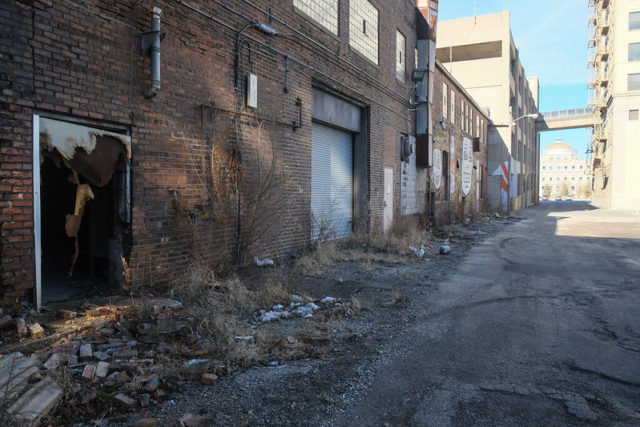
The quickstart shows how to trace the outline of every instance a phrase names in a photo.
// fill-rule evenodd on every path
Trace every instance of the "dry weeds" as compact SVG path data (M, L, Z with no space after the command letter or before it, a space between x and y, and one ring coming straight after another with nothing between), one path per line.
M306 252L298 260L296 265L301 273L313 276L318 276L331 272L336 262L358 262L363 271L373 270L374 264L401 265L410 263L415 261L409 246L419 247L428 244L433 238L430 231L421 226L419 219L403 217L397 220L391 230L384 234L380 229L364 234L355 234L347 239L319 242L310 250Z
M185 314L195 319L196 332L202 339L202 344L212 356L222 360L229 370L260 364L276 359L288 360L308 355L308 348L287 347L282 337L274 330L250 325L248 321L252 313L261 308L267 307L292 299L286 284L287 272L286 267L276 267L265 271L262 282L250 288L237 276L221 279L217 277L208 269L202 266L192 266L181 280L174 286L173 296L183 302Z

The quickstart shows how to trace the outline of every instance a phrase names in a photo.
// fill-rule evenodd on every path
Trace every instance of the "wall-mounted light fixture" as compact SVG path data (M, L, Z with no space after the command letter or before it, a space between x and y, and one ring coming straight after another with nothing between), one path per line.
M426 73L426 70L418 69L413 69L411 77L412 81L417 82L419 82L423 80Z

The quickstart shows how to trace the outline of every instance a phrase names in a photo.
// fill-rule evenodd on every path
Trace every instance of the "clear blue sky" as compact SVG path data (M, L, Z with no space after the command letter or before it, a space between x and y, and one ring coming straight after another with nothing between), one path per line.
M540 81L540 112L576 108L583 108L587 106L587 71L588 11L587 2L583 0L476 0L477 15L481 15L500 12L509 9L511 14L511 30L527 77L537 76ZM559 138L572 145L583 156L587 146L590 142L590 131L583 129L547 132L541 133L541 149ZM453 19L474 15L474 0L439 0L439 20Z

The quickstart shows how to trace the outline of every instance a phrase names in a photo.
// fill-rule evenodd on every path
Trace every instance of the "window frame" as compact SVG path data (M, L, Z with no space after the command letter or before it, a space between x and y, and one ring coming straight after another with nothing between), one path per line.
M406 37L398 28L396 34L396 79L404 84L406 81L406 70L407 59L406 51L407 53L406 44ZM400 52L399 47L402 46L402 50Z
M455 100L456 96L454 90L451 90L450 97L450 103L449 101L451 111L450 112L450 120L452 124L455 124L456 120L455 119Z
M640 90L640 73L629 73L628 75L627 88L628 91L636 91ZM637 79L637 81L631 81L635 79Z
M377 66L379 66L380 60L380 13L378 9L373 3L368 0L351 0L349 3L349 46L354 51ZM355 21L356 17L354 11L358 11L362 10L358 6L362 4L368 4L375 12L376 25L375 26L375 41L371 43L375 46L375 49L370 49L362 41L364 37L371 38L370 34L372 30L367 31L368 28L374 28L364 19L360 22ZM357 14L359 18L363 18L362 14L359 12ZM361 36L364 32L365 36Z
M328 32L335 37L339 37L340 17L340 4L339 0L293 0L292 4L295 12L302 15L314 24L318 26L322 29ZM311 4L304 4L307 3L315 3L319 1L335 3L335 30L326 26L323 22L315 17L313 13L314 9ZM319 18L327 15L327 9L322 9L323 14L318 14Z
M628 44L628 61L631 62L640 61L640 42L633 42ZM634 51L632 53L632 50L636 50ZM633 59L632 57L633 54Z
M444 120L448 120L448 111L449 107L448 94L448 86L445 81L442 84L442 117Z
M640 11L632 11L634 12L629 12L629 22L628 29L629 31L633 31L640 30ZM637 16L637 20L632 19Z

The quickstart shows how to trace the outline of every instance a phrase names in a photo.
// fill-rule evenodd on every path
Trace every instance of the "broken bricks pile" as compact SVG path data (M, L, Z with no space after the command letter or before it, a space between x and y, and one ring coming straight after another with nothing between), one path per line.
M138 319L127 319L114 307L100 307L87 310L84 317L90 326L71 338L61 339L52 346L35 352L28 359L20 353L13 353L0 359L0 380L8 414L22 425L35 425L61 402L65 409L78 411L85 416L91 416L89 408L106 407L118 411L150 406L164 399L176 387L175 381L198 380L203 384L214 385L218 378L216 374L225 369L224 363L208 359L206 350L189 348L188 341L178 350L169 344L182 336L188 336L192 331L192 319L179 319L180 302L168 299L152 299L145 306L150 308L141 323ZM57 316L67 319L75 319L77 313L61 310ZM182 359L177 366L182 368L176 369L176 358Z

